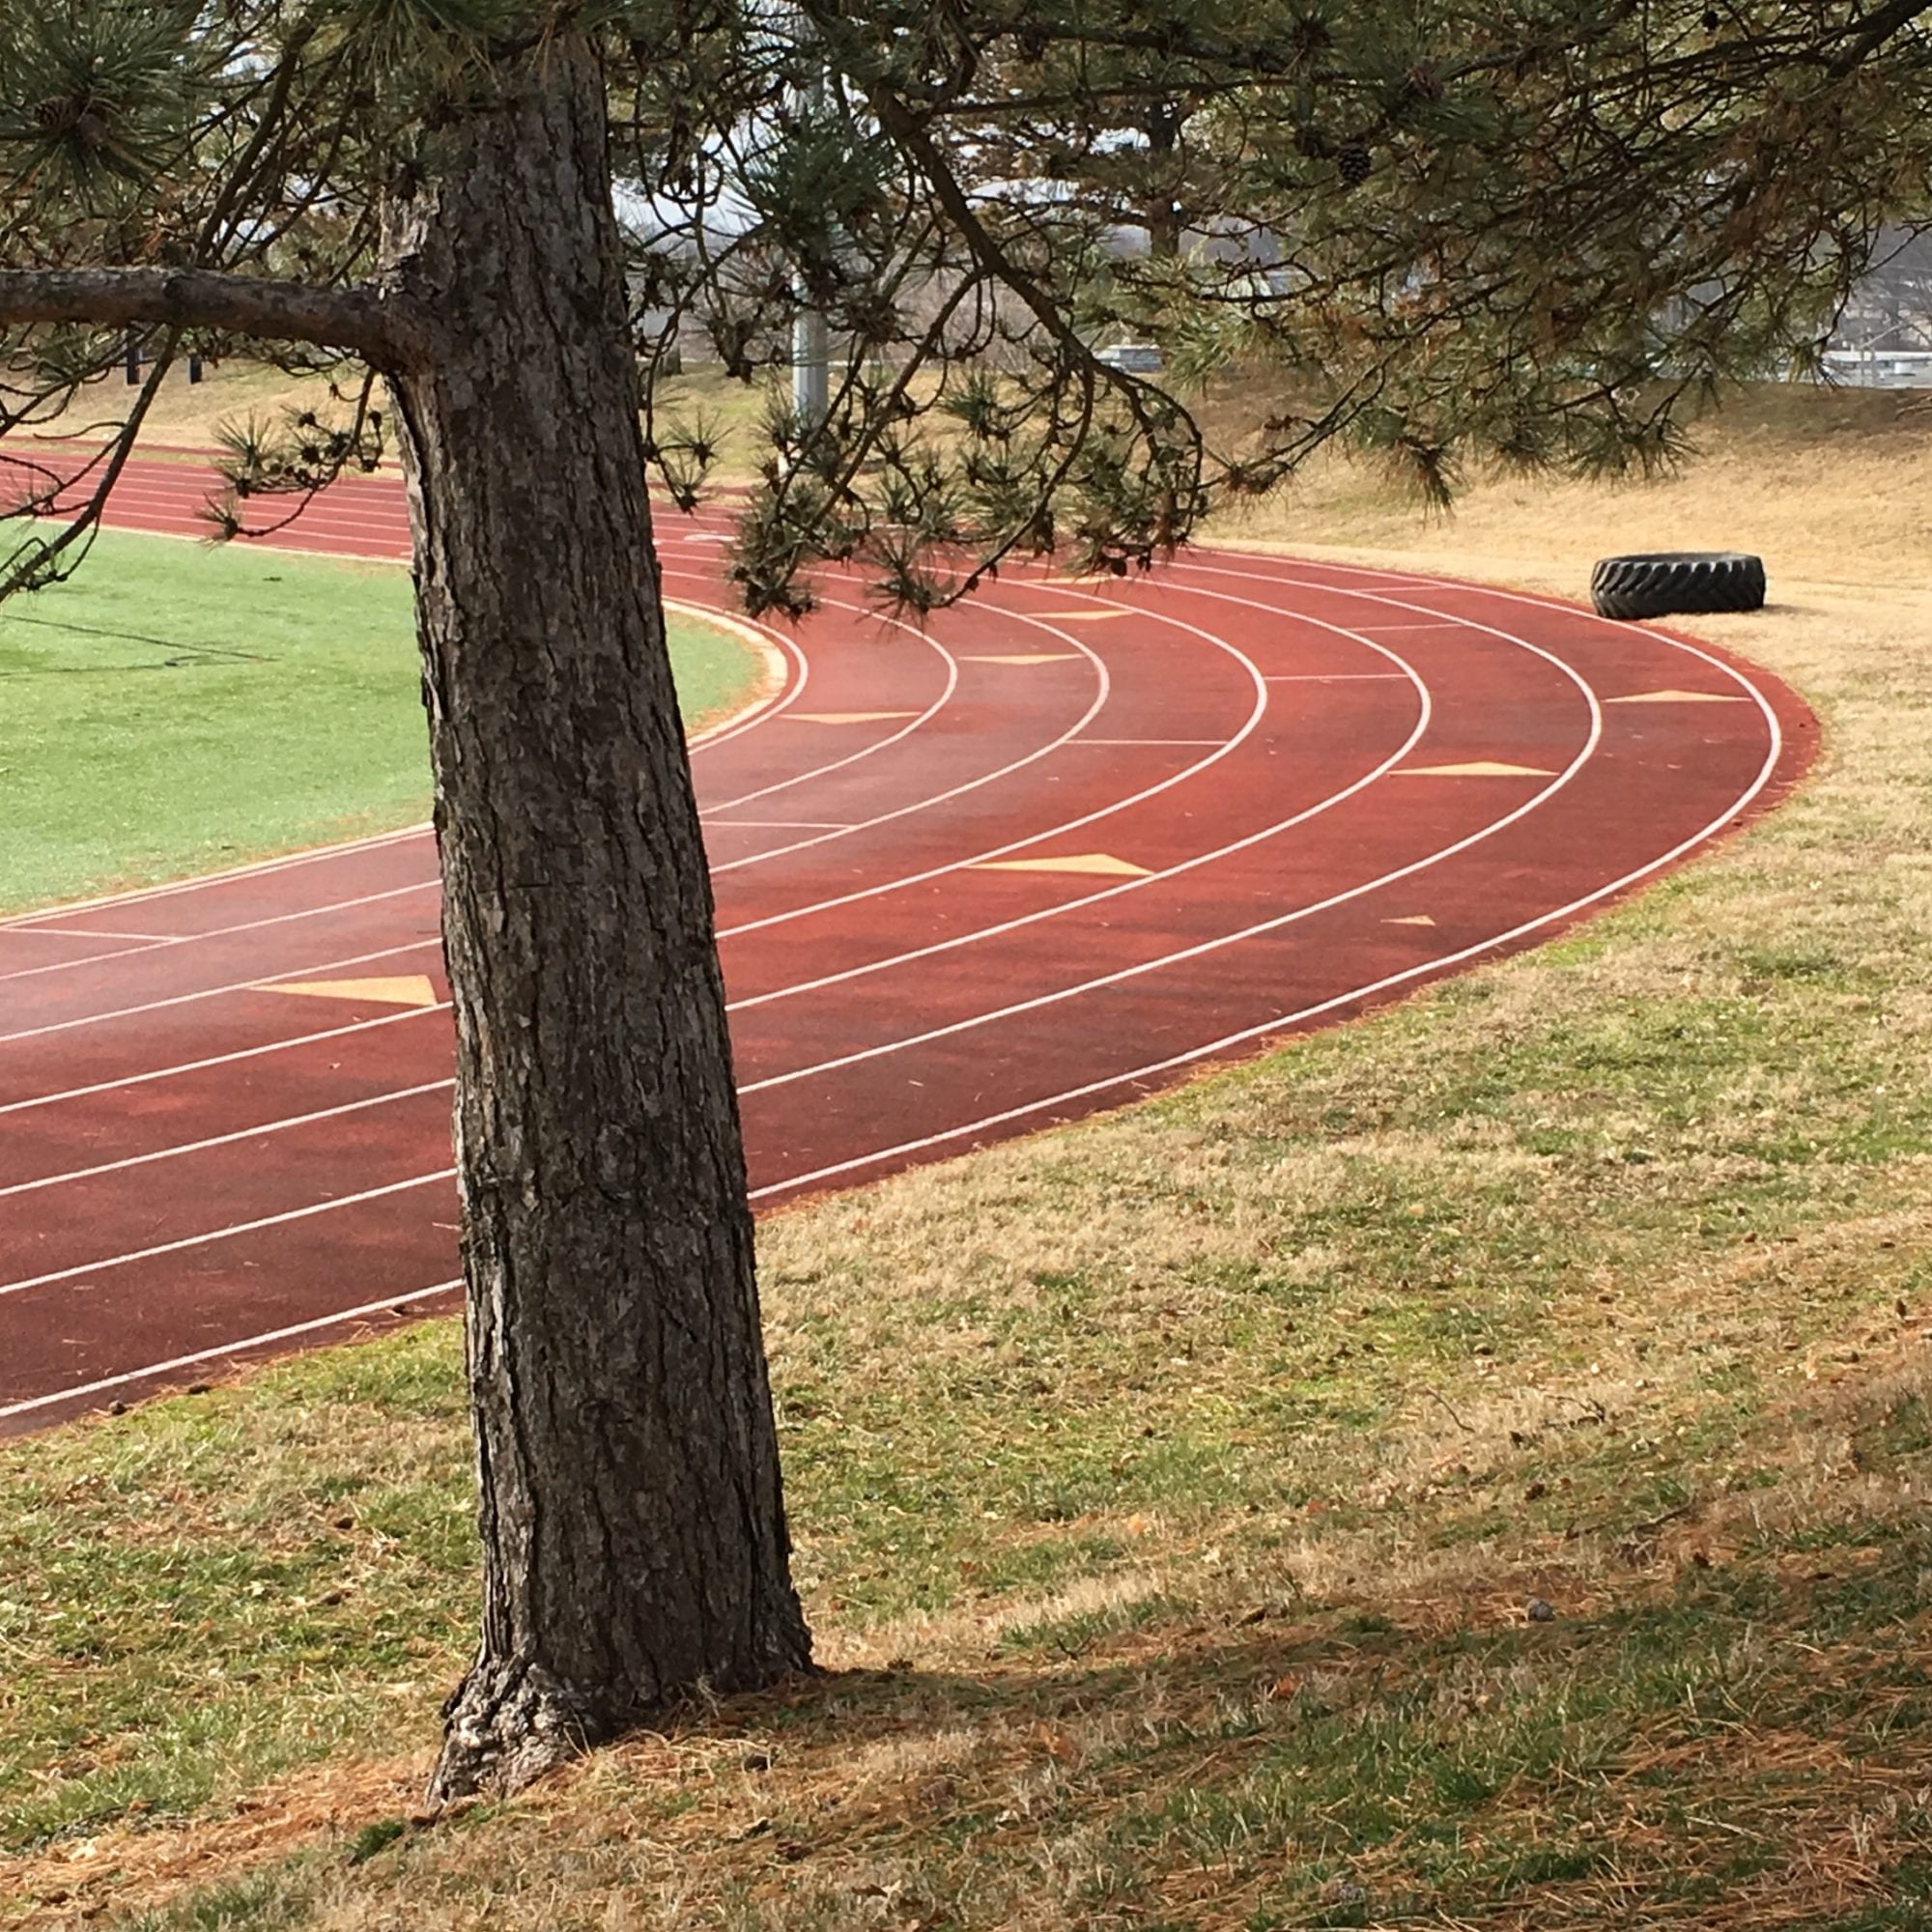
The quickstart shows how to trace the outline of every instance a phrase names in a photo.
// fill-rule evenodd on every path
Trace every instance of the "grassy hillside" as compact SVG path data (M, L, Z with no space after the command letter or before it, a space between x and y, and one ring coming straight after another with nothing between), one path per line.
M1586 596L1590 560L1615 552L1671 548L1753 550L1766 555L1774 604L1785 604L1807 582L1893 590L1932 582L1932 395L1763 384L1734 395L1722 411L1692 425L1695 453L1675 474L1614 488L1550 478L1467 473L1451 512L1429 519L1373 465L1341 459L1319 459L1288 493L1219 527L1218 539L1394 551L1490 579L1528 573L1575 597Z
M206 365L202 383L189 384L185 361L170 371L145 419L141 438L144 455L213 447L218 424L255 417L272 423L288 412L314 411L327 418L346 415L347 404L330 396L331 379L326 374L294 375L241 358ZM698 364L685 375L661 381L657 397L667 424L692 425L699 418L724 430L719 474L744 480L756 473L756 431L773 389L769 380L749 385L727 379L720 366ZM59 420L37 425L38 434L65 433L98 440L115 428L132 394L118 374L82 391Z
M1798 798L1731 845L1573 937L1150 1105L795 1210L764 1224L760 1248L801 1578L828 1674L776 1694L694 1711L511 1804L422 1819L414 1800L474 1615L459 1337L440 1323L0 1449L0 1926L123 1919L172 1928L708 1928L766 1932L1433 1925L1908 1932L1932 1915L1932 558L1915 537L1925 432L1762 417L1723 429L1705 464L1659 492L1474 490L1457 522L1425 529L1356 478L1306 496L1263 533L1573 592L1590 555L1637 542L1743 543L1767 554L1773 608L1707 628L1799 684L1825 718L1826 753Z

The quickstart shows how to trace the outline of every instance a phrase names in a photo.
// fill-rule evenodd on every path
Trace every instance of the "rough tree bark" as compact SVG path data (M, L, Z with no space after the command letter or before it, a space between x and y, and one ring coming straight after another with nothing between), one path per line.
M563 38L431 132L418 185L390 211L389 272L436 331L427 353L391 374L409 483L458 1049L457 1129L485 1564L482 1645L451 1704L432 1798L524 1783L565 1756L636 1724L698 1681L728 1691L808 1665L810 1641L792 1586L709 886L665 643L608 163L602 79L588 48Z

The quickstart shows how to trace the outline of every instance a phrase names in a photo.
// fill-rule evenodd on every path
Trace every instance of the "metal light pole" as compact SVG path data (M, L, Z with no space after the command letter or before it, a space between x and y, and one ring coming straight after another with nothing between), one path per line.
M828 325L822 313L807 308L798 315L793 327L792 361L793 412L803 432L809 436L823 424L829 412L830 341Z
M793 327L792 351L793 413L803 437L810 437L827 420L830 399L830 331L824 315L810 305L810 297L801 278L796 285L801 306ZM800 124L809 128L822 124L829 101L829 82L822 60L815 63L809 78L796 90L793 106ZM803 13L793 14L800 48L809 48L812 40L811 29Z

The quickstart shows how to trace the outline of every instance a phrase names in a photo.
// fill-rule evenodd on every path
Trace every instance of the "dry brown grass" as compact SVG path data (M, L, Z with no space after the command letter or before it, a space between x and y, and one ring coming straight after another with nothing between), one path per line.
M291 374L242 358L206 366L202 383L189 384L185 361L170 370L144 422L141 440L144 454L205 450L214 446L221 425L256 417L272 425L289 413L312 409L329 419L344 418L360 384L356 374ZM758 428L771 392L767 384L744 384L725 378L722 370L699 365L687 376L660 380L657 394L662 423L668 429L693 428L700 419L723 433L715 482L746 482L755 475ZM82 390L60 416L36 426L35 436L104 440L118 425L134 395L117 372ZM344 401L330 396L331 380L339 384Z
M200 449L213 445L216 425L226 419L243 419L252 413L273 421L285 411L321 410L329 403L330 377L326 374L292 374L242 358L206 366L204 382L190 384L185 360L172 367L143 423L143 444ZM116 427L136 394L117 372L81 389L59 417L36 426L35 434L102 439Z
M1587 595L1589 565L1604 554L1659 549L1742 549L1766 556L1773 609L1803 615L1811 589L1932 590L1932 394L1760 385L1734 398L1724 412L1694 426L1696 453L1676 474L1614 487L1550 477L1477 476L1467 481L1451 512L1429 518L1369 464L1339 457L1318 460L1286 494L1220 526L1221 541L1288 545L1299 552L1360 549L1489 581L1525 582L1580 600ZM1778 635L1726 623L1711 631L1719 639Z

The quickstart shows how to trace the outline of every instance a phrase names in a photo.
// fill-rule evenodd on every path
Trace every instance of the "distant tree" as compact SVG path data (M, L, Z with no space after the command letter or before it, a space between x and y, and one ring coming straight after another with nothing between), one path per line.
M337 371L343 408L235 432L215 526L242 532L397 440L408 478L458 1048L457 1131L485 1567L482 1644L450 1708L437 1793L520 1782L704 1684L732 1690L806 1665L810 1643L792 1588L709 891L668 665L646 499L647 465L680 503L701 490L716 439L654 408L656 357L681 328L701 327L745 379L780 362L801 301L828 317L840 366L822 423L776 413L732 565L752 610L805 610L816 565L854 560L890 603L929 611L1018 552L1124 571L1171 552L1217 497L1270 489L1330 438L1388 451L1440 494L1461 451L1590 469L1667 457L1686 394L1816 342L1882 222L1926 210L1928 6L1825 0L1183 0L1020 6L818 0L0 0L0 426L22 522L0 588L31 590L78 562L167 369L185 351L260 353ZM76 484L33 433L121 365L131 331L151 371ZM1284 398L1224 449L1208 449L1183 399L1191 383L1235 366ZM1090 346L1123 331L1166 344L1172 375L1155 383L1099 366ZM1122 224L1146 227L1152 246L1122 254Z

